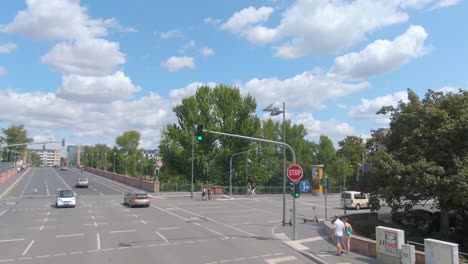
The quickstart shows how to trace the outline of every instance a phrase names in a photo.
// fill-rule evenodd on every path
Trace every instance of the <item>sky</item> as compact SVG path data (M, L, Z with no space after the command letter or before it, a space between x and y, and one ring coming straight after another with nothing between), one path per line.
M286 118L297 124L303 124L307 130L307 140L318 142L320 135L327 135L335 144L350 134L368 138L372 130L389 126L389 117L375 114L381 107L407 100L407 88L413 89L422 98L428 89L446 91L466 90L468 86L468 15L468 1L456 0L256 0L154 1L150 0L128 1L102 0L27 0L27 1L0 1L0 128L6 128L13 124L24 124L29 136L38 141L66 139L67 144L91 145L102 143L113 146L116 137L131 129L141 132L141 147L151 149L158 148L162 129L168 124L177 122L172 108L194 94L198 86L222 84L238 87L242 95L253 94L257 103L257 115L263 120L271 117L263 109L271 104L281 108L285 102ZM272 118L281 122L281 115Z

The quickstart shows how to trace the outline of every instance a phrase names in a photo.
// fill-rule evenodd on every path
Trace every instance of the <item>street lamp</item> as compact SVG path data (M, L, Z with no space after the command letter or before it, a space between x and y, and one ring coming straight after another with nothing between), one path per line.
M113 173L115 173L115 162L116 152L113 152Z
M128 152L125 153L126 158L125 169L125 175L128 175L127 167L128 159Z
M258 146L257 148L248 150L233 154L230 159L230 179L229 177L230 183L230 187L229 189L230 197L232 200L232 163L233 157L238 155L246 153L253 150L258 150Z
M142 168L141 159L138 159L138 162L140 166L140 170L139 183L139 188L141 189L142 174Z
M107 153L108 152L104 153L105 159L105 165L104 170L107 171Z
M99 153L97 153L96 164L96 169L99 169L99 155L100 157Z
M286 159L285 148L283 145L283 217L282 221L283 227L286 223ZM283 100L283 109L280 109L276 107L273 107L273 104L271 104L262 111L270 112L270 116L276 116L280 114L283 114L283 143L286 143L285 138L285 113L286 109L285 107L285 103Z

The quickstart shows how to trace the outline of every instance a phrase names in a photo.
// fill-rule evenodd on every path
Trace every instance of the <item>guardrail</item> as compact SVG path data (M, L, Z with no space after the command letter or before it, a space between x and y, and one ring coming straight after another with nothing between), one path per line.
M412 241L407 241L407 243L411 245L415 245L416 250L420 250L420 251L424 252L425 246L425 244L419 243ZM468 253L460 252L459 251L459 255L460 261L463 257L464 259L464 261L459 262L462 263L468 263Z

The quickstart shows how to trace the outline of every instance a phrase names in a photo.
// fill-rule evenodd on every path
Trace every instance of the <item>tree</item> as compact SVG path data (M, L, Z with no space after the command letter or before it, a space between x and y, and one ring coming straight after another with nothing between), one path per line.
M353 188L357 186L357 181L355 180L355 176L362 175L363 157L366 151L366 147L362 138L357 136L347 136L342 140L338 142L339 146L341 147L337 152L337 157L339 157L339 161L341 164L342 169L341 171L343 174L343 167L344 169L344 175L346 179L347 185L353 187Z
M140 176L140 169L138 161L140 159L141 161L141 153L138 149L139 143L141 136L139 132L134 130L130 130L123 133L122 135L117 137L115 142L118 148L118 153L116 157L116 161L119 165L117 168L119 172L123 173L127 172L128 175L135 176ZM111 155L109 149L109 155Z
M2 131L5 136L2 140L8 145L15 144L30 143L34 140L33 139L28 137L27 135L27 131L25 129L23 124L20 124L16 125L12 125L6 129L2 129ZM13 150L19 153L22 153L21 157L23 157L26 149L26 144L25 146L13 147L9 148L9 150Z
M31 160L32 166L37 166L35 167L39 166L43 163L42 159L38 153L32 152L31 155Z
M196 124L201 124L205 129L249 136L260 135L260 120L251 114L256 110L256 104L254 98L249 95L241 97L239 89L223 85L218 85L213 88L206 86L199 87L194 95L183 99L180 105L175 106L173 110L177 118L177 124L168 124L163 131L159 149L165 165L162 169L164 176L162 180L167 180L170 174L171 179L177 179L189 182L191 176L192 142L194 138L194 128ZM205 133L202 142L195 142L194 167L195 181L227 185L229 181L229 159L232 154L257 147L249 141ZM237 171L247 171L242 167L236 166ZM238 179L238 182L244 181L243 177ZM255 163L248 166L261 166ZM256 179L257 175L250 175Z
M376 194L385 199L388 204L395 210L400 208L409 209L419 202L434 199L441 211L440 228L442 235L448 236L450 211L466 204L466 193L468 189L468 92L460 90L459 93L445 93L429 90L422 101L412 90L408 90L409 103L400 102L397 107L385 106L377 113L382 114L390 114L391 118L389 133L380 139L386 150L381 159L375 166L373 173L374 177L378 175L374 182L375 186L379 188Z

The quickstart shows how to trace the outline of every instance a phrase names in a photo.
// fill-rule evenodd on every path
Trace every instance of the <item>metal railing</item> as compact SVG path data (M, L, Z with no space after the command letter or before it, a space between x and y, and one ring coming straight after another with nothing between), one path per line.
M407 243L411 245L415 245L415 250L422 251L424 252L425 248L425 244L420 243L412 241L407 241ZM460 263L468 263L468 253L460 252L458 252L459 256L459 257L461 261Z
M0 173L2 173L12 168L13 168L13 163L11 162L0 162Z

